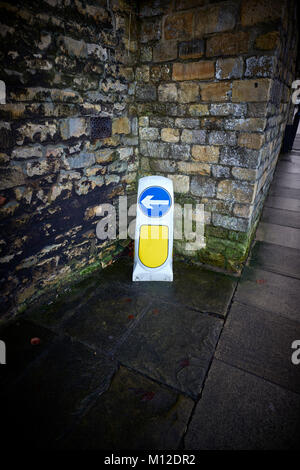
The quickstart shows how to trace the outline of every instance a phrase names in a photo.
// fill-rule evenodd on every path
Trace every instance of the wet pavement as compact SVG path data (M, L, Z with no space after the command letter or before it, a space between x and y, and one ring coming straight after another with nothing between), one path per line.
M44 305L37 305L0 329L0 338L7 343L7 366L1 366L1 407L2 445L22 449L100 449L111 450L294 449L300 447L300 366L292 363L292 342L300 338L300 142L298 138L291 154L281 155L249 259L240 279L182 262L174 263L174 283L131 283L132 259L125 254L113 265L70 288L57 299L48 298ZM31 338L39 338L39 344L31 345Z

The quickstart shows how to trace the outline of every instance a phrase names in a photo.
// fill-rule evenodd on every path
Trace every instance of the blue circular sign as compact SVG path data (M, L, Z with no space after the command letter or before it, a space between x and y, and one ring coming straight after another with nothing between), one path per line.
M168 191L161 187L157 186L153 186L144 190L141 194L139 200L139 204L141 209L144 214L150 217L161 217L167 213L171 206L172 200L170 195Z

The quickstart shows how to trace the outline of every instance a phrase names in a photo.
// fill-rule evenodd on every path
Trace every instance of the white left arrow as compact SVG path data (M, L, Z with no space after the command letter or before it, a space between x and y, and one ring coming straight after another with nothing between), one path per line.
M153 200L151 199L155 196L151 195L147 195L141 202L147 209L151 209L153 205L169 205L169 201L167 200Z

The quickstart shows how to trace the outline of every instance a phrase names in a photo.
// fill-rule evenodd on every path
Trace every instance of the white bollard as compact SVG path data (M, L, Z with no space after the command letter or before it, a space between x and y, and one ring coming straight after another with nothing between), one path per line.
M174 202L173 183L170 179L160 176L147 176L139 180L137 203L137 212L136 219L134 260L133 281L173 281L172 259L173 245L173 224Z

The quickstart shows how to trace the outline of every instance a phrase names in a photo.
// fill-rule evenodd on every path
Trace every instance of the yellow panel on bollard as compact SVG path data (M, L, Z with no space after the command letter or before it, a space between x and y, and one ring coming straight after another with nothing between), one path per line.
M133 276L133 281L173 281L172 261L173 241L173 224L174 204L173 183L170 179L160 176L150 176L139 179L135 240L135 250Z

